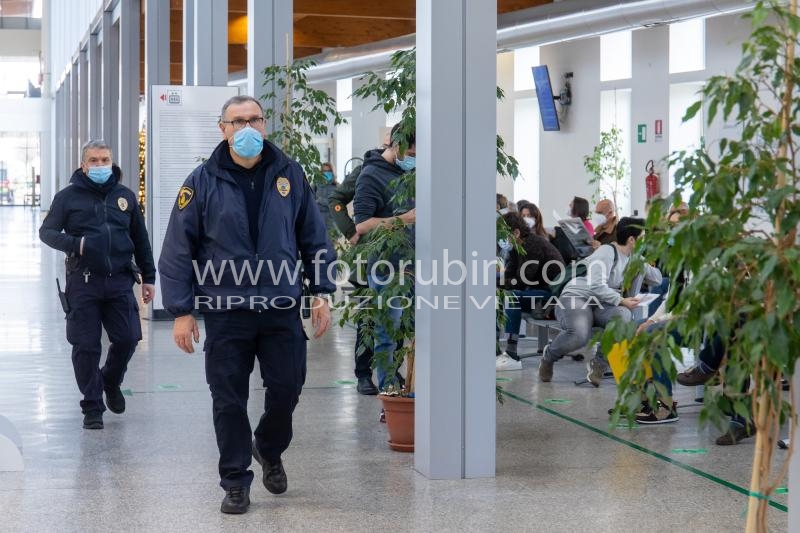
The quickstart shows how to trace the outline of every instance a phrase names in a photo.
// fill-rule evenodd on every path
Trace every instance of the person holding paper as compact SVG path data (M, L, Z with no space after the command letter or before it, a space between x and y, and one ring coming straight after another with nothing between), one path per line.
M561 293L555 312L561 331L551 343L544 347L539 369L539 377L542 382L548 382L552 379L554 363L567 354L586 346L592 335L592 327L603 327L615 318L626 321L632 320L632 312L640 303L639 298L623 295L621 289L625 271L638 239L643 233L644 219L625 217L620 220L616 230L616 242L601 246L590 256L583 260L587 265L586 274L570 280ZM596 386L600 383L607 365L598 353L589 363L588 380ZM659 284L662 280L662 272L650 265L645 265L644 282L650 284ZM637 294L641 280L636 280L633 294Z
M138 306L131 289L135 281L142 283L142 301L146 304L153 299L156 271L147 229L134 192L121 184L121 169L112 163L112 151L103 140L91 140L81 148L81 167L75 171L68 186L56 194L39 231L40 239L49 246L67 254L65 295L66 329L67 338L72 346L72 361L78 387L83 395L80 405L84 416L83 425L84 429L104 429L103 414L106 408L117 414L125 412L126 403L120 387L129 362L142 335ZM104 367L99 368L102 347L101 337L104 326L110 342Z
M192 353L201 336L192 311L202 312L205 320L205 371L212 397L214 426L218 443L220 484L226 493L221 506L222 513L239 514L248 512L250 487L255 474L249 469L252 457L263 466L263 484L270 493L281 494L287 490L287 477L280 457L292 441L292 418L306 375L306 338L300 317L301 284L299 268L309 281L313 299L311 315L317 338L324 334L332 321L327 296L335 290L335 254L310 186L300 165L267 140L261 103L251 96L234 96L223 105L218 125L223 139L208 159L193 171L181 187L170 218L159 261L164 307L176 317L173 329L174 342L183 352ZM254 433L251 428L247 410L250 375L257 357L265 391L265 407Z

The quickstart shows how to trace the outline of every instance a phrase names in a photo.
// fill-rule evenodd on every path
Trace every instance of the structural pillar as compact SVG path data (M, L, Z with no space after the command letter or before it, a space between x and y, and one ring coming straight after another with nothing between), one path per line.
M92 33L89 38L88 51L89 81L88 82L89 88L88 93L91 104L88 108L88 139L102 139L102 121L101 66L99 37L98 33Z
M417 0L417 121L416 246L420 280L431 280L433 272L440 274L437 283L416 283L417 297L439 305L418 305L416 317L416 378L415 469L430 479L452 479L495 476L496 401L494 360L495 328L495 261L496 87L496 0ZM448 210L441 210L441 199L449 198ZM465 270L448 263L459 261ZM463 271L467 278L459 284Z
M195 80L195 61L196 55L194 46L195 36L194 38L195 18L195 0L183 0L183 14L182 27L183 31L182 56L182 75L183 85L191 86L196 85Z
M352 129L352 156L363 157L366 151L379 147L382 143L381 132L386 126L386 115L382 109L372 110L377 102L374 96L367 99L353 98L351 119ZM353 91L357 89L366 82L358 79L353 79ZM346 177L342 176L342 180Z
M793 453L790 459L789 471L788 494L788 527L787 531L800 531L800 458L797 453ZM795 406L800 399L800 362L798 361L795 366L794 374L792 378L794 382L793 385ZM790 433L789 438L795 441L795 452L797 449L797 443L800 443L800 433L796 424L793 420L790 425Z
M266 67L273 65L285 65L293 61L293 0L248 0L247 90L247 94L258 99L268 91L263 85L263 72ZM265 106L277 110L283 105L281 94L277 90L278 96L271 102L263 102ZM267 131L275 131L277 124L277 120L271 120L267 127Z
M120 69L119 74L119 120L118 124L119 138L119 143L116 157L123 174L122 184L138 192L138 140L139 118L140 80L139 70L140 56L139 49L140 27L140 0L127 0L119 3L120 14L119 19L119 35L120 39L119 58Z
M79 59L78 63L79 67L78 73L79 77L79 136L78 144L80 148L89 140L89 119L89 75L88 48L82 48L79 53Z
M49 210L51 200L55 193L55 163L58 159L57 153L58 149L54 139L58 121L58 98L54 96L51 73L52 69L52 55L51 44L52 18L50 1L45 1L42 6L42 63L43 67L42 86L42 97L45 103L46 110L43 114L42 131L40 137L40 206L42 210Z
M193 62L194 74L194 85L217 86L227 86L228 78L228 0L194 0L194 27L192 35L194 42L192 47L195 57Z
M80 109L79 102L80 96L79 73L79 62L75 61L71 66L70 79L70 122L68 123L69 139L69 174L80 165L80 134L79 130L80 116Z
M119 137L118 133L119 123L119 96L120 74L119 66L120 60L120 37L119 26L113 21L113 11L106 11L103 13L102 28L103 41L102 49L102 136L107 144L111 145L113 155L118 161L119 149Z

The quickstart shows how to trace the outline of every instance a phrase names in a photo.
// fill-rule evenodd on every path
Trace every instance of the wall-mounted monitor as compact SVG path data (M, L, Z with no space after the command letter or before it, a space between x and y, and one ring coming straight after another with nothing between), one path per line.
M560 131L560 125L548 68L546 65L532 67L532 70L540 113L542 125L544 131Z

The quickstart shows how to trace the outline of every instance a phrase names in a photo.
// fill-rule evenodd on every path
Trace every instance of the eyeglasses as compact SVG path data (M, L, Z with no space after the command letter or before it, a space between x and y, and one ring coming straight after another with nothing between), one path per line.
M238 130L243 128L247 125L249 125L256 128L261 127L264 123L264 117L255 117L248 119L243 119L239 118L229 121L224 120L220 120L220 123L233 125L234 129Z

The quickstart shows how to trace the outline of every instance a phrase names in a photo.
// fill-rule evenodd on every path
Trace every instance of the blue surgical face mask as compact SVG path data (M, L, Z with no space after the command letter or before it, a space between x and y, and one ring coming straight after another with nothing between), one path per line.
M415 157L410 155L405 155L407 156L403 159L396 158L396 164L399 168L405 172L411 171L415 169L416 162L415 161Z
M106 166L99 166L89 167L88 170L87 175L94 183L102 185L102 184L106 183L112 174L112 165Z
M333 172L331 171L324 171L323 174L325 178L325 180L329 183L333 181L334 177Z
M498 244L501 250L506 253L510 252L513 248L513 247L512 243L508 240L504 239L498 240Z
M241 157L247 159L253 158L260 154L263 148L263 138L261 133L252 127L248 126L235 132L232 147L235 153Z

